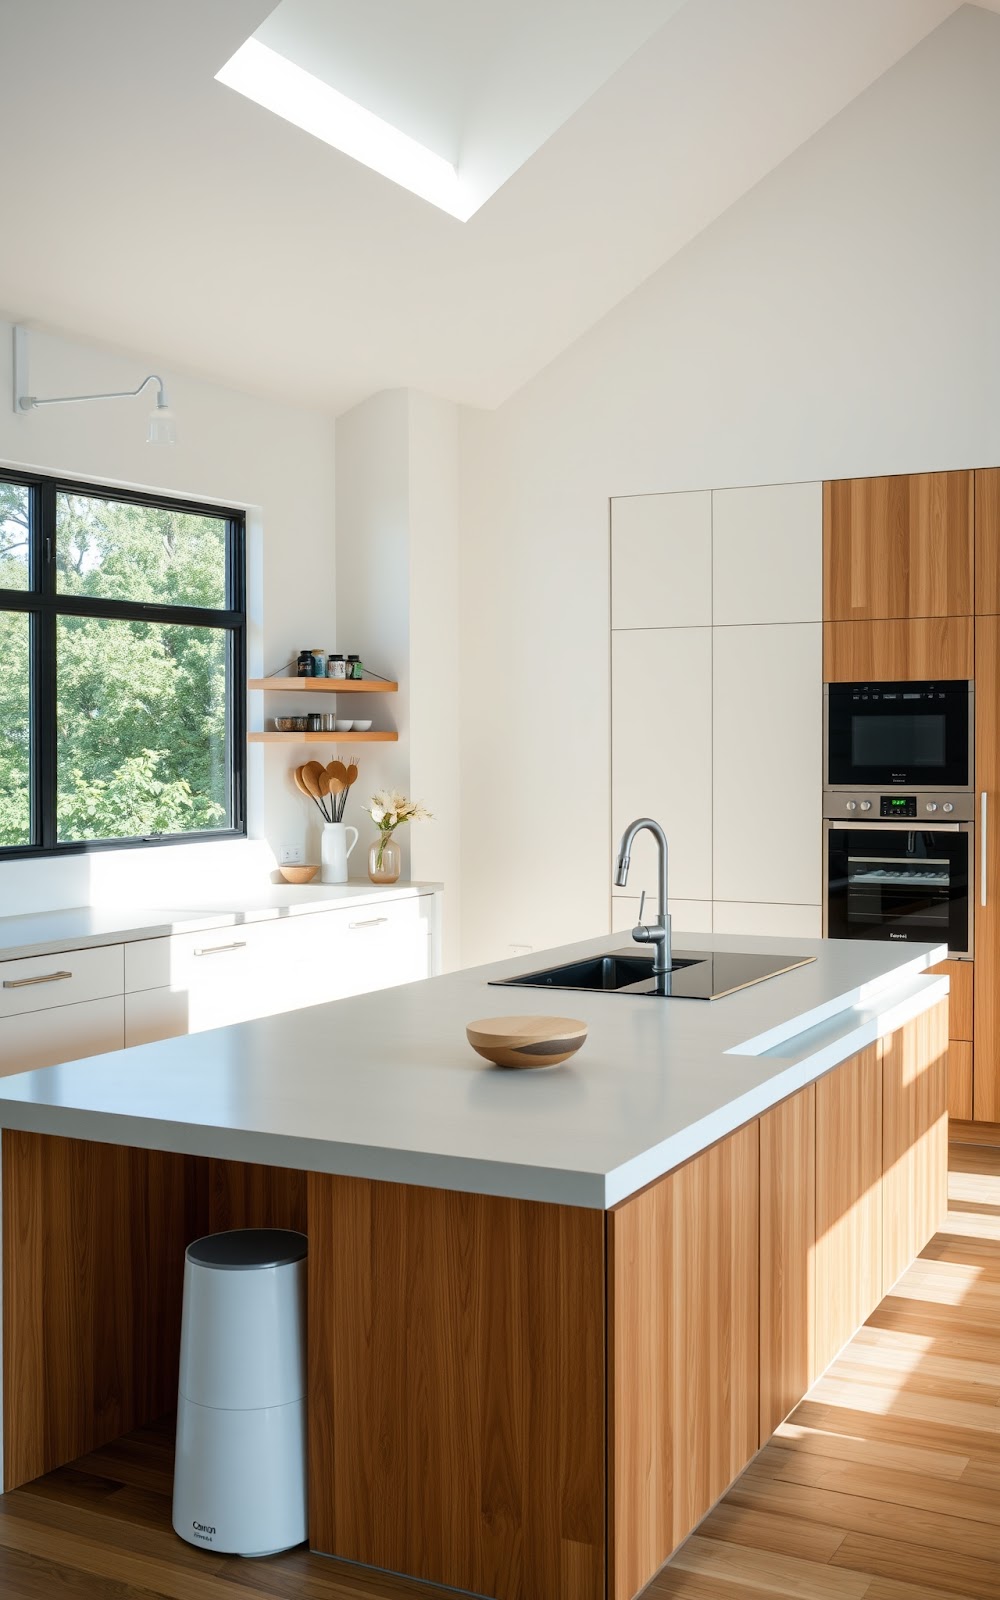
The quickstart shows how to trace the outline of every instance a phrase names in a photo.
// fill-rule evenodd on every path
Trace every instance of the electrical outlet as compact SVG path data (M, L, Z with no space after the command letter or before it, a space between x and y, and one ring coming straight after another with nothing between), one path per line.
M297 846L282 848L280 852L280 865L298 865L302 864L302 848Z

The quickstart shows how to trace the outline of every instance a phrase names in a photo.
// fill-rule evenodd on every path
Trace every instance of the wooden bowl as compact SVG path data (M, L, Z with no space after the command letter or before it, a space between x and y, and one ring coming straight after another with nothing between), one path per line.
M319 871L319 865L281 865L278 870L284 881L290 884L306 884L312 881Z
M564 1017L540 1016L505 1016L478 1020L467 1025L467 1037L474 1050L495 1065L513 1068L533 1068L553 1066L564 1062L578 1051L586 1039L588 1027L585 1022Z

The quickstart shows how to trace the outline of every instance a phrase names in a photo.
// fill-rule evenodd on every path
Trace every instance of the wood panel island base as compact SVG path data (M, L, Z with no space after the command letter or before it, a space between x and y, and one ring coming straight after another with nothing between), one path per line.
M856 996L851 1025L874 1036L846 1059L829 1021L814 1023L807 1051L794 1038L771 1063L782 1082L809 1080L606 1206L231 1159L10 1126L15 1106L2 1099L4 1489L12 1489L164 1413L175 1399L183 1248L198 1234L234 1225L300 1226L309 1236L309 1543L315 1551L502 1600L631 1600L709 1510L925 1244L946 1212L947 978L915 977L911 965L880 1021ZM759 1055L728 1056L719 1071L759 1072ZM23 1095L21 1121L38 1120L38 1101ZM564 1094L553 1075L527 1093ZM648 1001L635 1027L660 1026ZM463 1003L474 1009L478 990L466 977Z

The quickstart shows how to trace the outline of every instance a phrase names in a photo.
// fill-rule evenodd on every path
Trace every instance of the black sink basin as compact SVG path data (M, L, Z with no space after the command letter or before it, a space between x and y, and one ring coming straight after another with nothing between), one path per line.
M550 987L568 990L650 992L653 986L652 955L613 954L602 957L584 960L500 981L513 986ZM672 962L671 973L696 964L695 959L678 958Z
M676 999L714 1000L813 962L814 956L729 952L674 952L670 974L659 991L652 977L652 955L626 950L507 978L490 980L493 985L611 993Z

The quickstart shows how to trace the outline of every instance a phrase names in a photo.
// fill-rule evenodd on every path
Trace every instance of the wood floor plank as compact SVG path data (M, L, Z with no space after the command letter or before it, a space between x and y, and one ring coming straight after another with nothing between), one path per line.
M763 1514L757 1511L752 1512L723 1500L705 1519L698 1529L699 1536L776 1552L810 1561L828 1561L846 1535L846 1530L833 1527L821 1527L814 1523L777 1514Z
M869 1585L869 1578L862 1573L838 1569L827 1562L804 1561L795 1557L704 1538L695 1533L672 1558L672 1566L718 1580L732 1578L747 1587L774 1596L786 1596L796 1600L862 1600Z
M998 1600L998 1571L995 1562L975 1555L941 1551L880 1535L850 1534L834 1554L831 1563L848 1567L857 1572L911 1584L928 1600L939 1600L939 1591L962 1596L964 1600Z

